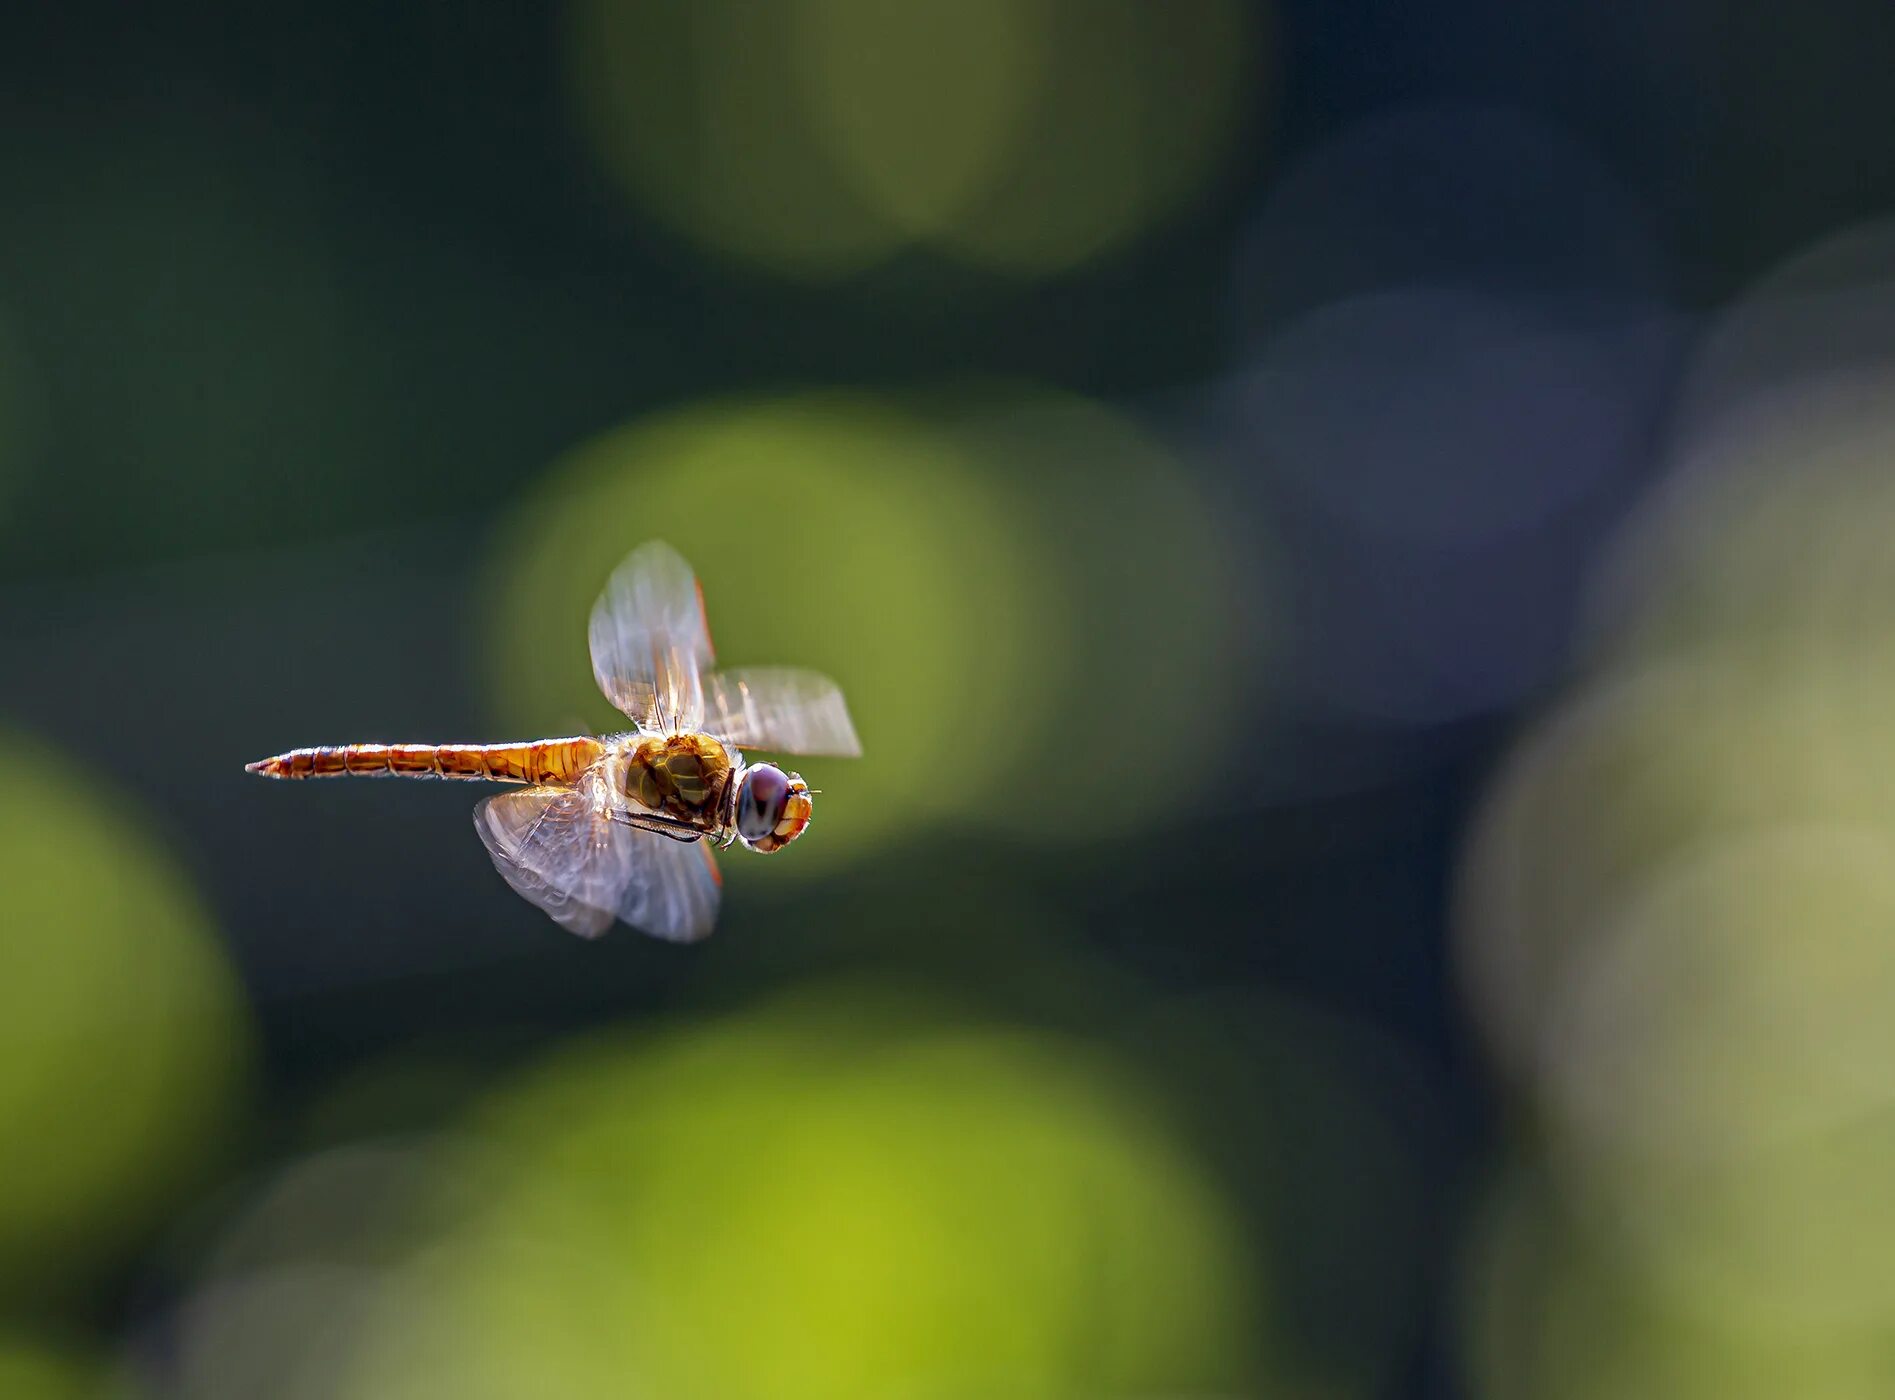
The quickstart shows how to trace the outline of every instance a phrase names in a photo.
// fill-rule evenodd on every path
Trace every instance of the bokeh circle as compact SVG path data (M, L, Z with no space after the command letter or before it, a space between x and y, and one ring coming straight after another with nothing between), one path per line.
M596 694L586 656L585 618L605 578L627 550L646 537L664 538L699 571L720 664L804 664L831 674L845 690L866 751L862 759L799 761L819 796L811 836L780 864L811 870L833 858L864 852L931 819L975 813L1017 765L1022 705L1045 693L1046 654L1034 644L1051 630L1027 538L960 444L915 416L859 396L838 394L705 404L632 425L576 449L506 521L498 547L494 614L486 635L497 702L505 722L526 731L584 720L606 728L628 728Z
M42 776L0 787L0 882L8 891L8 917L0 947L0 1110L14 1145L0 1160L0 1294L43 1302L128 1253L217 1150L244 1082L251 1037L247 1013L208 912L133 803L69 758L18 736L0 734L0 764L9 774Z
M1041 275L1066 270L1127 246L1203 190L1234 141L1245 112L1247 81L1270 43L1267 15L1236 0L1200 0L1159 10L1128 0L920 0L892 7L855 0L795 0L763 8L726 0L674 0L636 5L580 0L569 8L565 64L579 131L605 170L640 206L701 247L787 276L820 280L856 273L917 245L1008 274Z
M589 1395L604 1389L828 1400L896 1394L1230 1393L1254 1375L1250 1312L1258 1301L1220 1199L1119 1068L1053 1036L963 1022L911 997L852 985L671 1033L601 1039L571 1047L527 1074L481 1118L491 1190L396 1286L429 1306L392 1311L360 1337L350 1394L375 1397L520 1388Z

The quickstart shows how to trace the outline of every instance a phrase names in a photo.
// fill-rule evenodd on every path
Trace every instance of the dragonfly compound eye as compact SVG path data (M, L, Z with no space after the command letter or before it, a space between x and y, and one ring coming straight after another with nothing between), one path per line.
M769 842L782 819L791 793L790 779L779 769L767 763L750 768L746 773L739 796L737 819L739 835L748 843Z

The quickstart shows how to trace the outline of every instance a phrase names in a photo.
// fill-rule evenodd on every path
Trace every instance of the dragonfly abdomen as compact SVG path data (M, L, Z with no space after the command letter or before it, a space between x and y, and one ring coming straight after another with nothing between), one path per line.
M247 770L268 777L295 780L349 776L434 778L538 784L570 784L604 752L600 740L586 735L568 738L497 744L388 744L370 743L299 748L247 765Z

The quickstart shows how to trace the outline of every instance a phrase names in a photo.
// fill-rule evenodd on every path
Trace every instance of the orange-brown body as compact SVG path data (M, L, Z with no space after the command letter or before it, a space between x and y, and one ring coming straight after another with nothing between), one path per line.
M809 824L813 806L807 787L800 778L793 778L791 792L781 816L773 830L766 836L752 838L749 843L752 849L768 854L782 848L798 837Z
M683 821L706 831L719 831L724 827L733 793L733 777L737 770L728 750L716 739L701 733L638 736L625 757L620 781L625 797L649 810Z
M672 832L684 827L709 837L735 837L734 814L743 765L725 744L705 733L631 734L602 739L586 736L503 744L357 744L300 748L248 765L248 770L268 777L296 780L350 776L463 779L571 788L601 761L608 781L630 804L662 819ZM756 849L774 850L794 839L808 823L811 805L806 788L798 778L776 829L752 842Z
M579 737L499 744L356 744L295 749L249 765L247 770L271 777L295 780L347 776L393 776L497 781L514 783L569 785L604 754L604 745L597 737Z

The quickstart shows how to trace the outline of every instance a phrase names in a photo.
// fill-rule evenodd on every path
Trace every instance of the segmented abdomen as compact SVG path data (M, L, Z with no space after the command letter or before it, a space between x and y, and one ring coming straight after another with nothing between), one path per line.
M387 776L481 780L534 784L570 784L604 752L600 741L588 735L569 738L498 744L359 744L299 748L247 765L247 770L274 778L296 780L348 776Z

